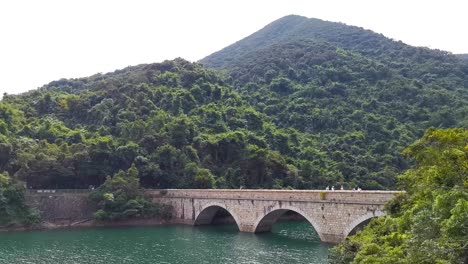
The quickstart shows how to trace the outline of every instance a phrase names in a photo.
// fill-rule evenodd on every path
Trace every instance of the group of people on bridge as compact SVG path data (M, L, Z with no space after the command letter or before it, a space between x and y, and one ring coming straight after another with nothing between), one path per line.
M324 189L328 191L330 191L328 190L335 191L335 187L333 185L331 188L328 186ZM353 188L352 191L359 191L363 190L359 187L355 188ZM341 184L340 190L344 190L343 184L342 186Z

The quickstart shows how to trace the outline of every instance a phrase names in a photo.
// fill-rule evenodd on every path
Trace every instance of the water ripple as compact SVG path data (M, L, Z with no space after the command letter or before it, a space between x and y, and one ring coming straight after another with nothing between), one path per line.
M265 263L286 264L305 263L316 264L327 263L328 245L320 243L317 235L308 223L279 223L275 225L271 233L261 234L253 234L239 233L236 226L206 226L200 227L178 226L169 226L137 228L109 228L32 232L5 233L0 235L0 263L23 264L55 264L110 263L114 264L137 263L171 263L183 264L238 263L261 264Z

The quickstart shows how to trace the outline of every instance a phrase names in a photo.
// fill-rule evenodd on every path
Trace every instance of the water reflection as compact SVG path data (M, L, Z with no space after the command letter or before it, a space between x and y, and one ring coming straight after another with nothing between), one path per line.
M328 245L320 243L318 237L312 227L306 222L275 223L271 233L253 234L239 232L235 225L208 226L193 227L187 226L169 226L137 228L109 228L32 232L0 233L0 263L32 263L36 264L67 263L182 263L271 263L279 264L310 263L327 263Z

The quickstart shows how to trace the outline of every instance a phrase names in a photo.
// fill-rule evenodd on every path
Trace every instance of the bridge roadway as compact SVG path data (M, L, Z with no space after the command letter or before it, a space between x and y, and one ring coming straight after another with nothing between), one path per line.
M342 241L360 224L374 217L385 215L384 205L400 192L396 191L331 191L309 190L260 190L246 189L242 190L224 189L169 189L165 190L147 190L147 194L153 201L172 205L174 221L178 223L193 225L202 225L211 224L217 212L222 208L228 211L234 219L240 231L253 233L270 231L273 225L281 215L290 210L302 215L314 228L323 242L332 243L338 243Z

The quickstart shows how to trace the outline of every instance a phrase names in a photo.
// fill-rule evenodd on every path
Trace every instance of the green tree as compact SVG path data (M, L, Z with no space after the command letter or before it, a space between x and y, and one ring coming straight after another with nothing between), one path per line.
M195 188L206 189L210 189L214 187L215 181L214 177L208 169L198 169L198 170L195 177L194 186Z
M96 220L105 221L111 221L122 220L132 218L138 218L161 217L165 218L170 217L170 215L172 208L169 206L161 204L155 204L145 198L140 188L138 173L138 168L133 164L126 172L120 171L112 177L108 177L103 185L98 188L94 192L90 194L91 199L97 202L99 206L98 210L94 215Z
M407 192L406 195L397 197L386 206L390 215L373 221L364 230L333 249L330 260L334 263L465 263L468 259L468 129L429 129L422 138L407 148L404 152L416 161L416 165L400 176L400 183Z
M38 213L29 208L26 203L25 198L25 193L26 189L22 183L15 180L9 177L8 173L4 172L5 173L0 173L0 226L28 225L37 224L40 220Z

